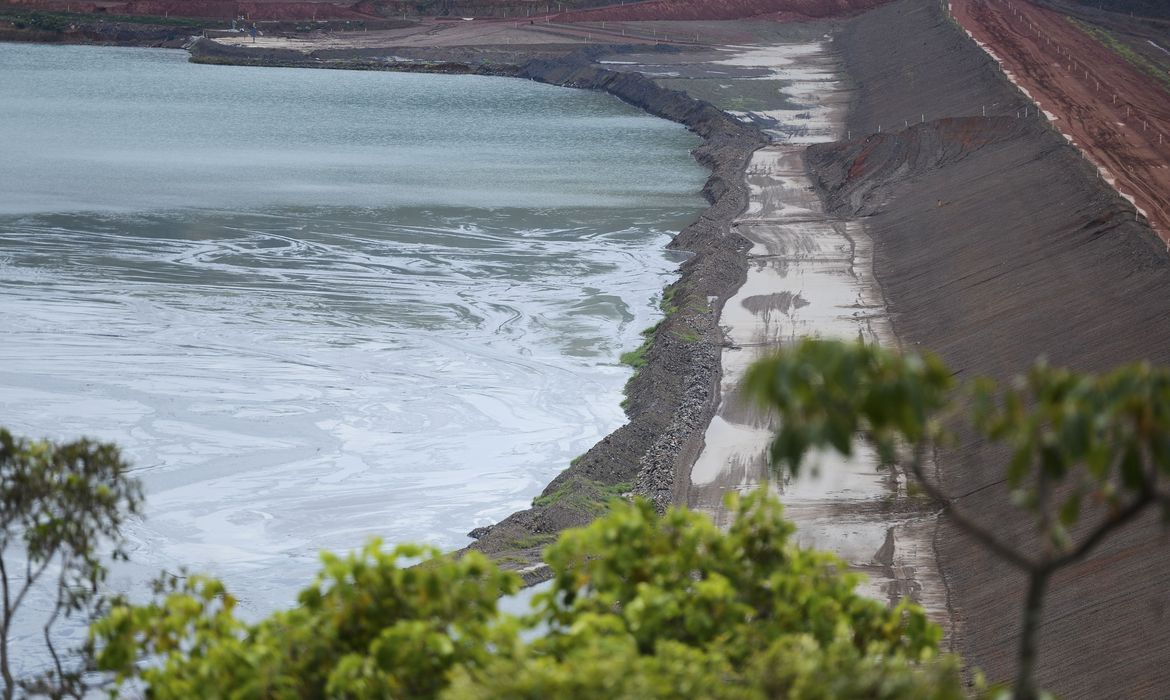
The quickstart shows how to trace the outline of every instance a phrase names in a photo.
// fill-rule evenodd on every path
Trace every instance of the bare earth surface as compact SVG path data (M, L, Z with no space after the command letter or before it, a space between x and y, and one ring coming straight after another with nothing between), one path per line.
M853 139L811 146L805 156L832 213L862 219L875 244L874 265L900 343L938 352L958 376L1012 379L1040 355L1059 366L1099 372L1136 359L1170 363L1170 258L1165 245L1083 157L1041 117L1021 115L1028 102L935 0L897 0L844 24L837 41L855 88L849 118ZM1170 682L1170 637L1164 633L1170 617L1170 539L1153 516L1118 533L1092 559L1066 572L1054 587L1042 620L1040 684L1066 699L1135 698L1165 700ZM943 519L934 539L955 623L955 648L996 681L1012 677L1023 588L1022 576ZM1003 477L1006 452L966 436L938 454L940 477L956 504L1012 542L1033 542L1029 518L1012 505ZM901 128L907 115L925 115L925 122Z
M722 354L721 401L704 437L705 445L690 474L690 507L710 514L721 525L727 521L722 497L729 491L744 492L766 483L779 495L803 545L835 552L853 568L867 574L866 594L893 604L907 596L925 606L934 619L949 629L945 595L931 545L935 518L907 498L904 479L896 472L880 472L874 451L863 446L851 461L827 454L818 455L798 477L773 472L766 457L776 419L742 399L741 380L750 363L804 337L862 338L888 346L897 346L880 287L873 275L872 242L860 220L844 220L826 212L806 172L804 153L808 144L830 141L842 135L849 96L833 45L823 35L812 38L789 37L769 46L739 46L730 56L710 58L687 67L686 78L673 82L684 89L730 67L758 71L758 77L737 81L730 89L738 95L752 94L742 83L754 81L774 85L783 105L762 104L738 113L762 124L775 143L755 153L747 170L748 206L736 221L734 230L751 243L746 281L724 305L719 319L728 343Z
M768 417L753 414L736 401L738 374L755 354L803 334L853 334L936 350L963 376L1012 377L1040 354L1059 364L1100 371L1132 358L1167 362L1170 345L1170 260L1165 245L1066 140L1059 135L935 0L895 0L845 22L790 24L755 21L594 21L569 27L470 22L436 31L409 29L381 48L349 32L353 54L382 61L394 56L426 56L439 60L525 60L524 54L565 55L586 44L561 35L527 43L522 33L583 32L590 43L602 35L648 39L644 48L592 49L580 68L542 72L546 82L596 87L575 77L599 70L647 75L660 85L700 97L766 131L775 142L747 161L746 189L719 205L744 241L743 259L724 252L708 257L696 281L713 274L729 279L745 264L744 286L708 296L725 334L718 413L705 432L702 449L668 441L639 459L631 446L660 425L634 421L553 482L548 493L580 475L609 482L673 473L671 467L697 455L695 469L662 482L667 501L686 502L720 517L719 497L764 479ZM873 577L872 596L914 595L944 623L953 649L998 681L1012 676L1021 595L1021 577L941 519L926 517L906 501L898 476L881 474L865 463L826 464L819 480L774 479L805 542L832 549ZM1170 639L1162 632L1170 611L1170 558L1153 522L1128 528L1091 561L1067 574L1045 612L1041 683L1069 698L1159 698L1170 679ZM940 453L938 470L947 488L1010 540L1027 539L1031 532L1000 482L1003 455L974 440ZM537 510L515 514L479 540L487 550L530 532L541 536L572 520ZM668 361L638 381L682 376L687 370ZM334 45L311 55L310 62L346 55ZM685 243L722 239L722 223ZM646 469L655 454L666 469Z
M220 40L237 51L315 67L348 57L377 70L401 56L417 62L448 61L557 84L604 89L654 113L687 124L709 140L696 156L715 171L705 191L714 206L680 236L675 247L695 252L674 290L680 310L657 334L649 365L632 385L629 424L608 437L549 485L546 497L577 480L613 485L632 481L662 502L688 503L719 518L721 494L754 485L769 475L763 456L771 421L738 402L738 378L752 357L804 335L849 336L935 350L962 376L1012 377L1038 356L1082 370L1102 371L1128 360L1170 361L1170 252L1101 175L1140 206L1165 239L1170 229L1170 99L1161 87L1062 17L1019 0L952 0L957 26L940 0L722 0L673 2L676 21L641 21L649 4L562 15L543 22L426 20L410 27L378 31ZM847 465L825 463L819 479L773 479L805 542L832 549L874 578L869 592L878 597L914 596L945 623L953 648L998 681L1013 674L1021 577L941 519L925 515L906 498L903 482L864 459ZM1150 520L1129 528L1058 582L1043 621L1041 683L1068 698L1166 698L1170 680L1170 539ZM1003 452L967 438L939 455L939 476L958 502L1016 542L1032 537L1027 520L1012 506L1002 479ZM592 517L564 503L517 513L480 535L479 546L498 555ZM755 20L714 21L716 14L744 10L775 17L803 8L805 17L842 12L851 19L789 24ZM968 33L995 53L1005 69L1051 116L1042 117ZM750 125L740 124L693 98L705 100ZM1061 131L1093 160L1092 164L1050 127ZM520 553L539 557L538 545Z
M1098 163L1122 194L1132 197L1164 240L1170 241L1170 91L1070 22L1065 16L1022 0L952 0L952 13L975 38L993 52L1019 85L1056 118L1055 126Z
M307 51L326 49L361 49L395 47L420 47L431 48L477 46L514 46L519 47L555 44L579 47L596 42L601 35L584 28L556 25L545 22L533 23L502 20L474 20L470 21L425 19L412 26L398 29L372 31L338 32L327 34L285 34L276 33L259 36L254 42L248 35L218 38L223 44L264 48L290 48ZM632 33L623 43L655 43L654 37L642 37Z

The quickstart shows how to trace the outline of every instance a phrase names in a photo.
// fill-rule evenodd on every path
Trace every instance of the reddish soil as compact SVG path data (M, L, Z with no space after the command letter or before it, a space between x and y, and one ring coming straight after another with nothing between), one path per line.
M566 12L554 16L554 20L562 22L609 21L656 21L726 20L749 18L767 18L785 20L811 20L855 14L888 2L888 0L648 0L650 1Z
M337 3L326 0L72 0L5 0L4 6L41 10L65 12L100 13L129 16L133 15L225 19L243 16L251 20L342 20L381 19L380 16L363 13L352 3Z
M1134 198L1162 239L1170 243L1170 94L1151 76L1143 72L1068 21L1065 16L1022 0L952 0L952 14L974 37L995 52L1019 82L1045 110L1059 118L1054 124L1115 178L1117 191Z

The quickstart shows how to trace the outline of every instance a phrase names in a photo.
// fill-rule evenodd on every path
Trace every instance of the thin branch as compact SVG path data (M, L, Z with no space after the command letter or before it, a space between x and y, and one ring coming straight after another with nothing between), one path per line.
M1156 500L1156 493L1150 490L1146 490L1123 509L1117 511L1111 516L1102 522L1077 548L1062 556L1050 560L1044 564L1045 569L1054 570L1072 564L1088 555L1109 533L1123 526L1138 516L1148 506Z
M10 667L8 648L8 632L11 622L10 585L7 570L2 552L0 552L0 580L3 590L3 617L0 621L0 674L4 681L3 697L7 699L12 698L15 691L13 678Z
M1045 559L1051 559L1053 552L1053 543L1051 535L1051 524L1050 501L1051 490L1046 470L1041 466L1037 478L1037 506L1039 514L1039 529L1042 537L1042 545Z
M1037 563L1003 542L991 532L968 518L954 506L950 498L938 487L927 478L922 469L922 453L924 447L920 444L915 446L914 457L911 462L911 469L921 486L931 498L943 504L951 518L959 528L980 542L995 554L1018 568L1031 572L1037 568Z
M948 501L953 504L955 502L976 494L993 487L1006 483L1008 479L1004 478L983 485L975 488L965 493L953 497Z
M64 681L64 671L58 654L53 643L51 633L52 628L58 618L64 604L67 566L63 563L58 578L56 599L53 611L43 628L44 641L52 657L53 663L56 670L58 682Z
M10 611L10 614L16 610L22 603L24 598L31 589L33 584L44 573L53 558L51 557L43 561L35 573L32 572L31 565L27 568L28 572L27 577L21 589L15 598Z
M2 584L3 610L3 618L6 622L11 612L9 579L5 562L3 555L3 550L0 550L0 584Z

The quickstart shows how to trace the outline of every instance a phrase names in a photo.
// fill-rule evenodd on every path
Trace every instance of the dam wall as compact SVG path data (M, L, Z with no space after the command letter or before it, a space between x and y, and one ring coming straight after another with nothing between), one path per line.
M830 210L846 218L862 217L875 245L874 266L903 348L937 351L961 379L987 375L1004 381L1024 371L1040 355L1054 364L1097 373L1139 358L1170 364L1170 256L1155 234L1042 115L1019 116L1028 101L933 0L899 0L847 22L835 37L854 84L849 140L810 147L807 164ZM1066 698L1159 698L1170 685L1170 639L1164 631L1170 618L1170 539L1152 515L1114 535L1090 559L1055 578L1043 617L1039 682ZM1025 578L946 522L945 516L934 538L956 627L955 650L995 681L1013 676ZM941 477L956 506L988 523L1006 540L1022 543L1034 539L1030 519L1011 504L1003 477L1007 452L960 433L958 444L937 454Z

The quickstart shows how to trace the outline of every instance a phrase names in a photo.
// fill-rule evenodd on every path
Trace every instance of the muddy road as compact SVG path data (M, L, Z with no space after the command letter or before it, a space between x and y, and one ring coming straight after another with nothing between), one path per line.
M1154 77L1142 72L1060 14L1022 0L952 0L952 13L974 38L991 50L1013 77L1055 120L1054 126L1085 151L1124 196L1131 197L1163 239L1170 242L1170 93Z

